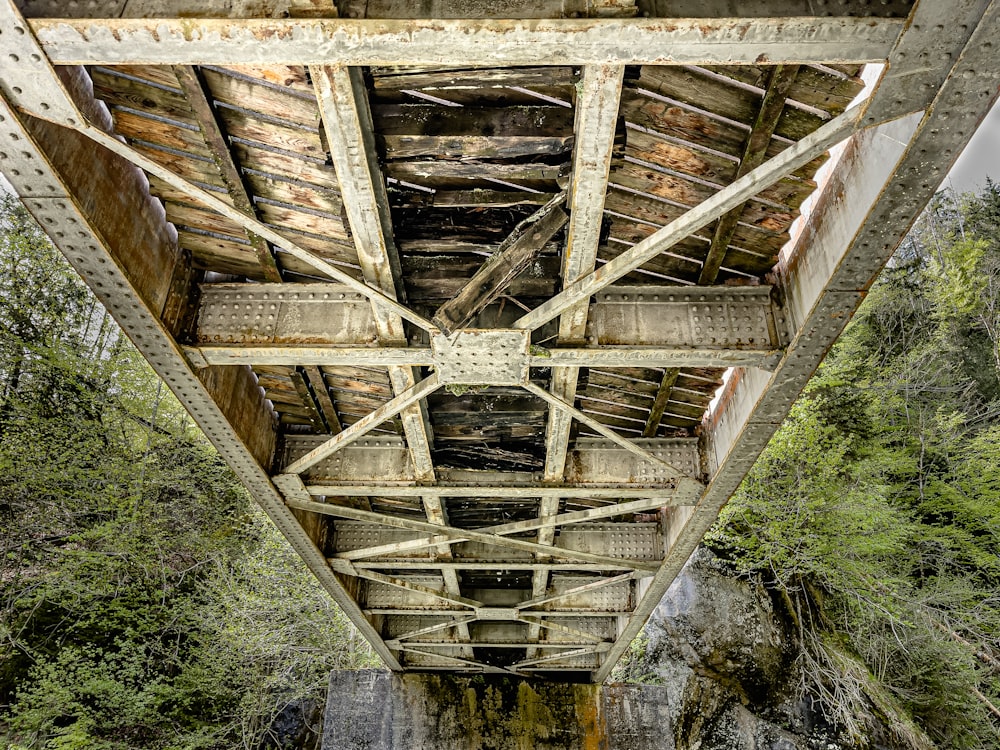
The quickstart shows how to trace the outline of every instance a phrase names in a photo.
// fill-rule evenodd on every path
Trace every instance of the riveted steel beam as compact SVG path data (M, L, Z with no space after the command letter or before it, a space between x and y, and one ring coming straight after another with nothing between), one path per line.
M672 64L708 65L813 62L826 63L883 62L904 25L904 18L783 17L779 18L564 19L514 20L505 19L421 20L322 19L30 19L29 24L54 64L112 65L119 64L245 64L370 66L375 65L476 65L487 59L494 66Z

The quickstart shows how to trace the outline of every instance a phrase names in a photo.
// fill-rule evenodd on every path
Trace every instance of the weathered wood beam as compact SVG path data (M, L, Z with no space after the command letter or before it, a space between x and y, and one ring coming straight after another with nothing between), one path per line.
M314 431L328 434L332 432L323 415L319 404L307 382L303 373L299 368L295 368L288 374L295 390L302 402Z
M871 125L893 116L903 117L858 133L847 146L787 259L778 266L781 290L787 299L794 337L776 370L770 374L749 368L737 372L704 424L711 482L699 507L671 512L668 551L661 571L654 577L601 668L591 676L598 683L607 677L721 509L790 409L800 391L864 297L871 284L974 131L997 99L1000 72L993 63L989 43L1000 31L1000 3L963 0L946 6L921 1L890 60L888 72L869 103ZM932 62L919 56L931 46L940 52Z
M546 546L531 542L499 535L435 524L405 517L393 516L344 506L293 499L286 499L286 504L292 508L391 527L434 534L452 539L477 542L505 549L513 549L573 560L617 566L625 565L636 571L656 571L660 566L655 563L600 555L578 550L554 546ZM350 560L349 553L336 555L337 559Z
M194 113L206 145L225 183L234 207L246 214L259 219L242 176L233 159L223 127L215 107L208 97L204 80L192 66L175 66L173 71L188 103ZM249 229L244 228L246 236L257 257L265 281L280 282L282 278L274 257L273 251L267 240Z
M680 371L677 367L669 367L665 370L648 417L643 430L643 438L649 438L655 437L670 397Z
M787 95L798 74L799 65L783 65L772 68L764 97L754 123L748 136L743 155L736 173L737 179L757 168L764 160L772 137L783 112ZM698 285L709 285L715 282L745 205L745 201L730 210L720 218L715 230L710 248L699 277Z
M331 434L337 434L343 430L336 408L330 396L328 387L321 370L316 365L304 365L302 369L328 429Z
M176 64L247 64L247 49L253 49L252 63L260 65L476 65L488 60L491 66L674 64L707 65L748 64L884 62L906 19L862 17L774 17L770 18L648 19L456 20L251 19L247 20L157 18L151 19L31 19L29 23L52 62L57 65Z
M764 188L820 155L858 129L866 107L858 105L844 113L757 168L745 175L604 265L600 269L573 283L516 322L515 327L525 329L535 329L570 308L604 289L615 281L698 230L704 227Z
M457 295L440 306L432 318L432 322L449 334L465 326L488 305L507 289L510 283L527 268L549 240L564 226L568 219L561 207L566 197L560 194L518 225L494 253L471 278Z

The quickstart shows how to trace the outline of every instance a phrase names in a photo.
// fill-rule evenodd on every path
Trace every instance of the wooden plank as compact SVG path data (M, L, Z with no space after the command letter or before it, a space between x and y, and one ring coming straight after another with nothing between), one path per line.
M378 132L383 136L432 135L444 137L463 135L503 135L508 137L527 136L556 136L561 137L573 134L573 112L567 108L555 106L527 106L484 108L456 108L425 104L407 105L377 105L372 108L373 121Z
M182 93L178 85L176 78L173 74L171 66L151 66L143 64L133 65L116 64L112 66L96 66L89 69L92 74L94 71L137 79L142 82L165 88L179 94Z
M455 135L449 136L427 135L407 135L379 136L377 140L384 150L388 159L409 159L415 157L437 156L441 158L462 159L506 159L545 156L554 156L570 153L572 146L572 134L561 136L505 136Z
M260 144L245 143L237 141L233 143L233 152L242 165L251 167L257 171L316 185L320 187L337 191L338 185L335 172L331 166L326 164L324 159L297 154L285 153L269 149Z
M835 115L842 113L864 87L863 81L854 74L848 75L838 74L829 68L820 68L808 65L803 65L796 82L788 92L789 98L807 105L821 109ZM764 90L769 72L769 68L764 66L737 66L715 67L710 66L704 69L717 74Z
M482 264L483 255L461 255L420 256L404 255L401 261L408 298L429 302L448 300L455 296ZM539 258L526 270L512 280L507 290L510 295L516 297L547 297L555 291L559 269L559 259L552 256L544 256Z
M637 220L646 226L637 226L632 237L642 238L684 215L685 209L657 199L641 196L621 190L616 190L614 184L610 184L605 203L605 209ZM783 247L788 238L787 233L783 231L776 232L768 229L763 225L753 225L737 224L731 239L732 244L764 254L775 254ZM714 229L714 222L696 235L710 240ZM780 217L787 215L782 214L776 219L776 226L783 226Z
M559 106L466 107L457 108L420 104L407 105L378 105L373 108L374 123L388 160L432 155L438 158L509 158L545 154L550 155L568 152L572 146L573 128L572 111Z
M266 80L253 78L229 69L214 67L202 67L200 71L214 99L219 102L283 120L290 120L308 129L315 129L319 121L318 107L310 89L298 90ZM278 80L287 81L289 76L280 76Z
M697 111L646 96L633 89L623 91L622 112L627 121L671 139L675 139L691 145L700 151L714 150L738 159L742 156L747 130ZM776 156L789 147L791 143L780 139L772 139L767 146L767 157ZM800 174L795 170L789 174ZM807 171L804 176L812 176Z
M658 389L643 431L643 437L655 437L670 398L673 387L677 380L680 371L676 368L666 368L663 378Z
M144 113L119 109L113 109L113 115L117 131L128 138L136 138L160 146L190 153L200 156L212 158L193 120L187 128L151 117Z
M181 203L168 202L165 206L166 215L169 221L178 226L187 226L220 235L224 235L239 242L246 241L246 235L241 227L227 218L211 210Z
M657 134L629 127L627 131L627 142L626 155L680 173L706 180L720 186L724 186L733 180L739 163L738 158L717 153L677 141L670 141ZM778 186L793 178L811 178L827 158L825 154L792 172L788 176L774 185Z
M301 408L312 427L314 432L322 434L330 434L334 431L329 427L324 417L318 402L306 379L305 373L299 368L294 368L290 373L290 377Z
M660 95L752 127L765 100L764 92L729 83L726 79L692 68L644 66L636 85ZM783 107L779 113L773 129L774 135L791 140L798 140L812 132L831 117L826 117L791 106ZM783 89L786 97L792 84ZM783 66L771 69L771 76ZM764 91L770 87L765 79Z
M293 127L268 120L259 119L246 112L223 108L220 112L226 131L232 137L241 139L257 144L262 144L268 147L319 160L321 162L325 161L325 151L318 132L314 127Z
M443 91L459 89L472 89L547 86L574 86L580 77L572 67L564 66L545 67L437 69L433 70L415 71L404 69L392 72L382 69L373 69L373 87L376 94L386 90L404 90Z
M252 195L273 201L290 204L332 215L340 215L343 207L339 194L336 190L295 179L282 179L263 173L250 171L244 173L244 179Z
M696 205L711 196L723 186L704 182L699 179L687 179L681 174L647 163L628 161L615 167L611 177L613 183L635 190L689 206ZM763 192L747 203L760 215L779 211L794 212L815 190L815 183L803 180L785 179Z
M568 217L561 207L565 200L565 194L560 194L517 227L455 297L439 307L431 321L448 333L463 327L492 301L507 289L511 282L528 267L545 245L567 222Z
M193 114L183 95L179 92L172 89L168 90L160 86L154 86L117 75L109 69L98 68L91 71L95 96L104 101L110 106L119 106L133 109L153 111L162 116L193 122ZM177 87L177 82L174 78L172 87Z
M692 144L701 149L710 149L732 156L740 156L746 132L739 127L694 110L647 96L635 89L627 88L622 93L621 112L628 122L653 131L664 136Z
M303 208L287 204L278 204L270 202L258 201L256 205L260 220L266 223L282 229L286 228L322 237L343 241L348 240L349 236L340 218L326 215L319 215Z
M140 142L132 144L136 152L188 182L224 189L223 181L214 164L205 154L194 155L179 151L173 151Z
M407 191L397 190L390 193L390 202L394 207L417 208L431 207L448 208L499 208L521 206L542 206L554 197L552 193L495 190L487 189L473 189L471 190L449 191L439 190L433 193L428 193L421 191Z

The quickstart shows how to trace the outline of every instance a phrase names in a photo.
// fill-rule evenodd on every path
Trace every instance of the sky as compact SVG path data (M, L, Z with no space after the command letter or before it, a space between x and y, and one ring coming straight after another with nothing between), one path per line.
M984 184L987 176L1000 183L1000 101L984 120L968 145L956 162L942 187L952 187L959 192L974 192Z

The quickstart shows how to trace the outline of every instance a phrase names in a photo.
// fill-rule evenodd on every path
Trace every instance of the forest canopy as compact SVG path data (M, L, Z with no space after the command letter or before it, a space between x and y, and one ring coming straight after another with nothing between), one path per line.
M369 648L267 520L177 402L17 202L0 196L0 739L5 747L88 750L258 748L278 746L283 726L313 721L331 669L377 665Z

